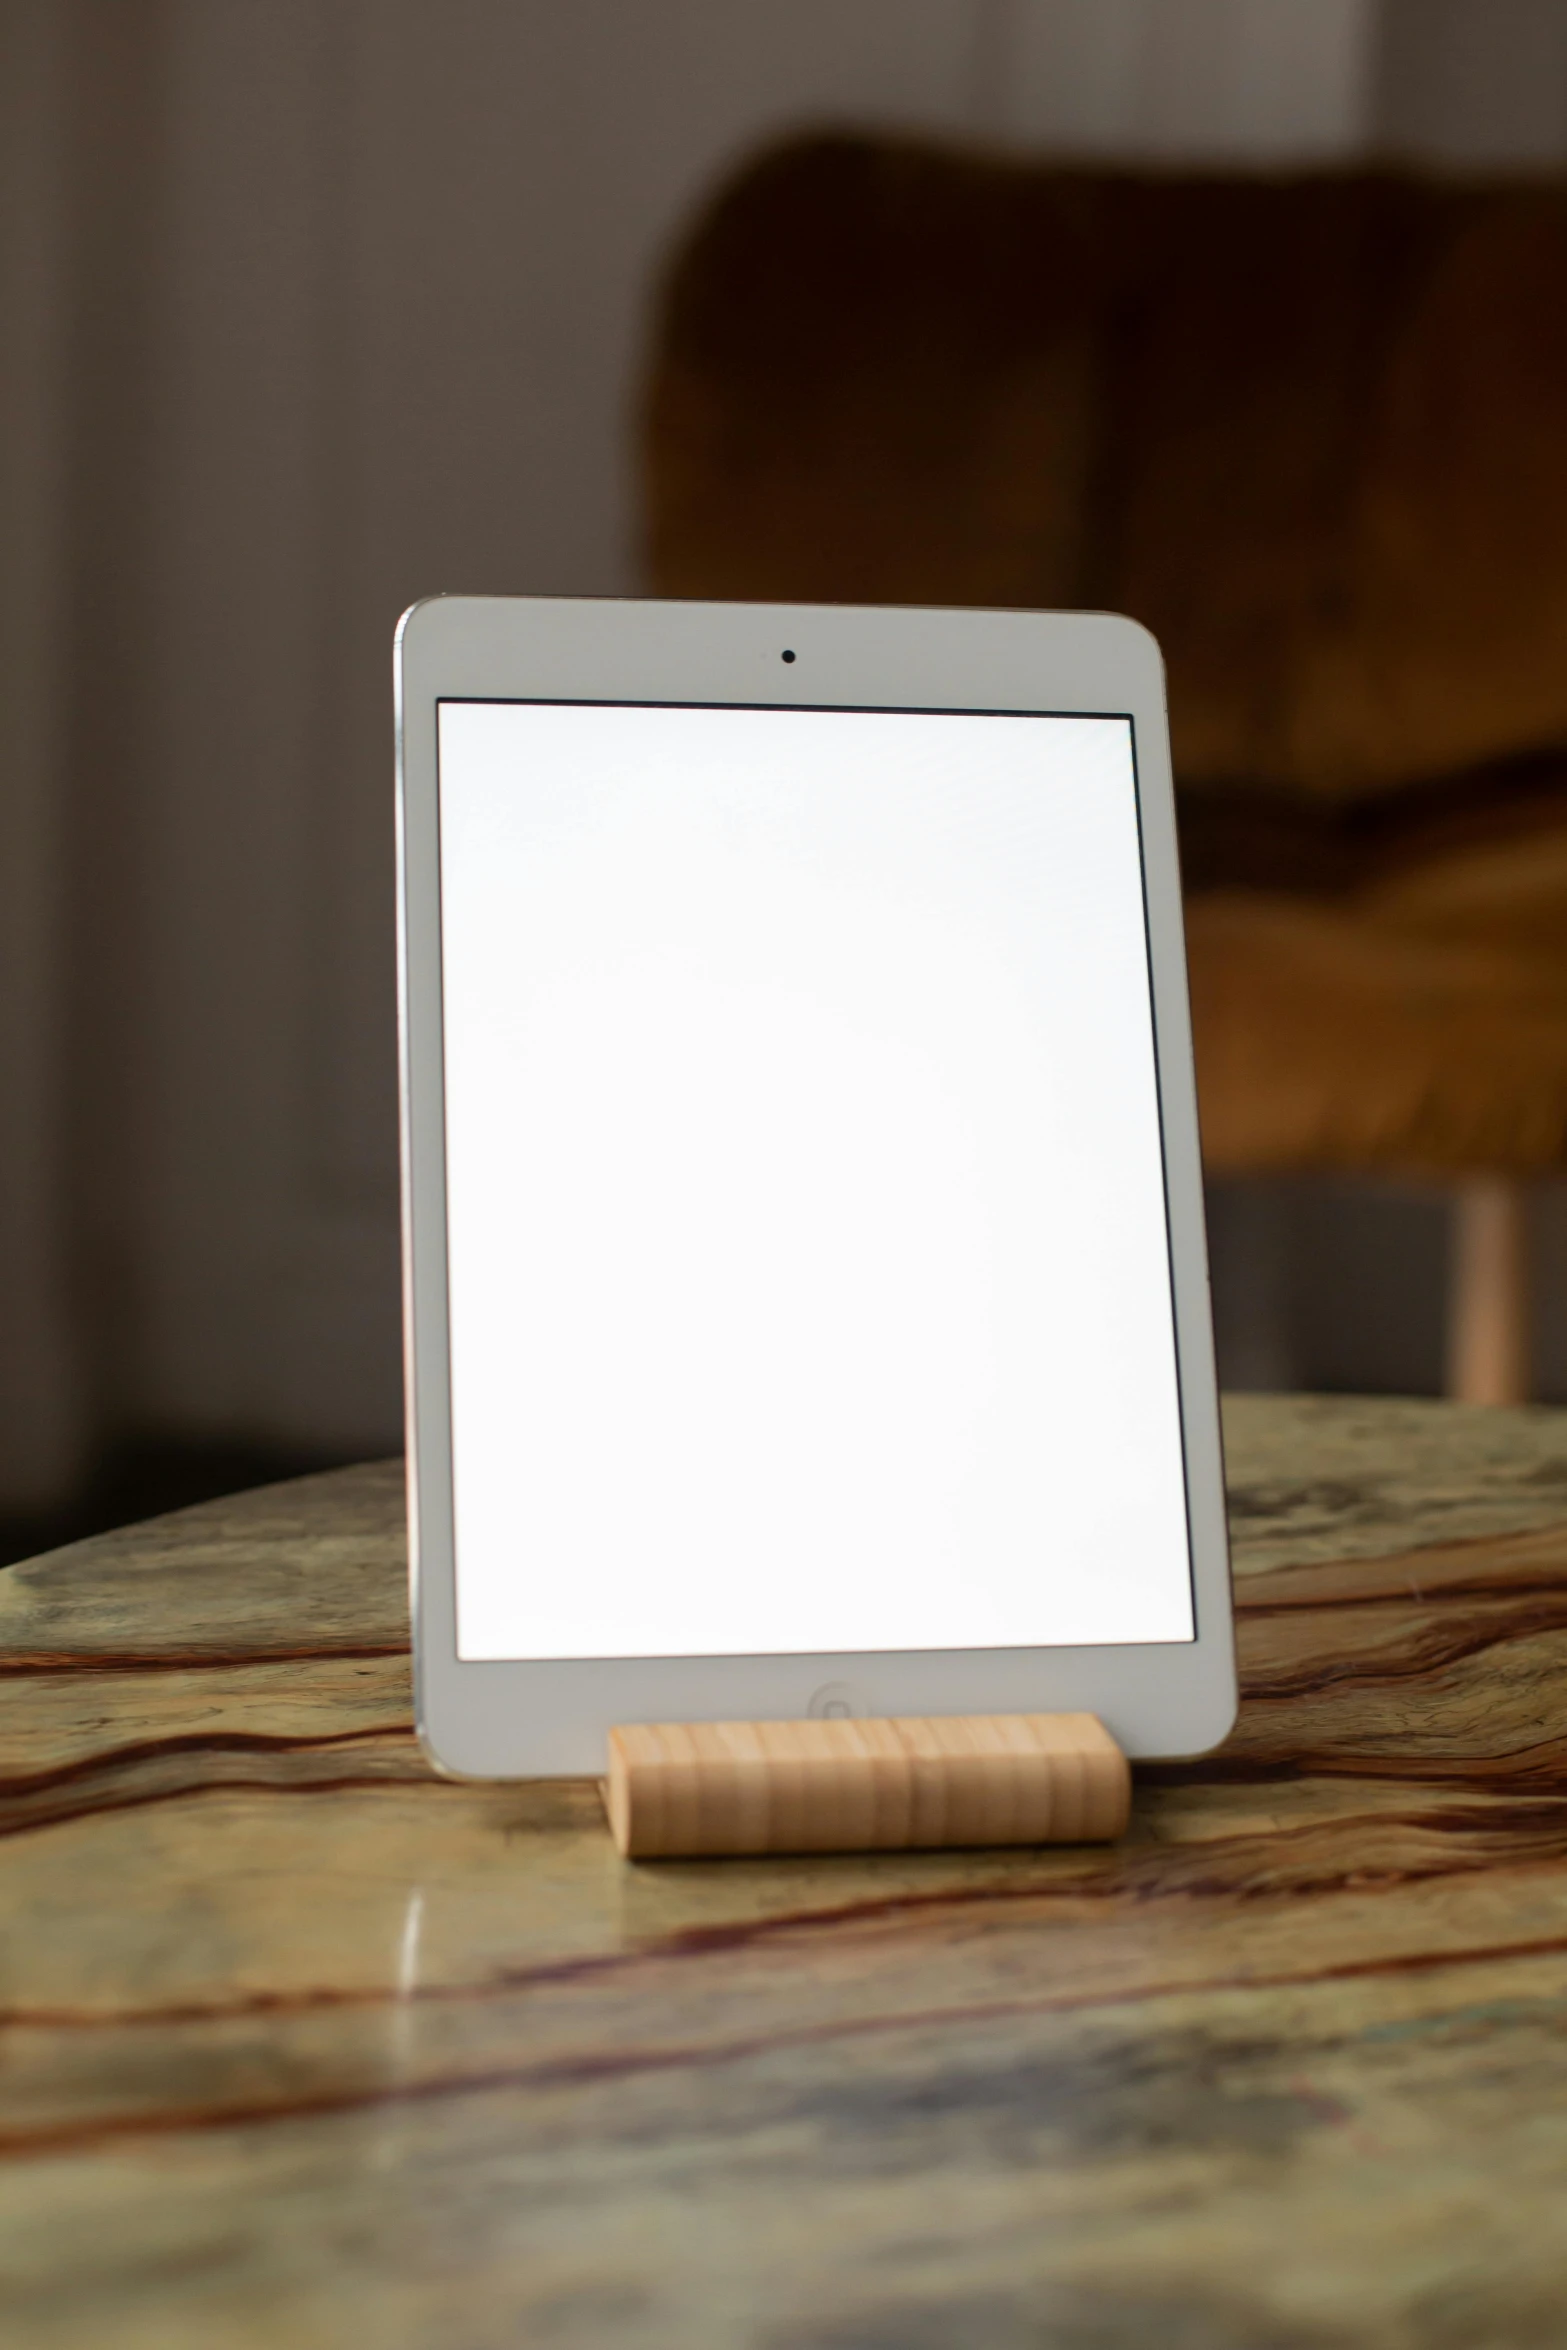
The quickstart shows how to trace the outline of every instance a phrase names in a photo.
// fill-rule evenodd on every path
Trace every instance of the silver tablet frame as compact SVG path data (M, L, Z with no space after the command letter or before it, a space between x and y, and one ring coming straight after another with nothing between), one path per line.
M577 1775L602 1769L607 1729L620 1721L799 1717L812 1710L924 1715L1084 1709L1097 1713L1133 1757L1197 1754L1225 1736L1236 1709L1231 1597L1188 997L1162 661L1154 638L1129 619L1095 614L448 596L415 604L396 633L398 927L404 1294L411 1600L418 1732L436 1766L464 1777ZM449 1384L436 714L441 699L598 701L1126 715L1133 726L1169 1226L1196 1626L1194 1641L1142 1646L603 1660L464 1662L457 1657Z

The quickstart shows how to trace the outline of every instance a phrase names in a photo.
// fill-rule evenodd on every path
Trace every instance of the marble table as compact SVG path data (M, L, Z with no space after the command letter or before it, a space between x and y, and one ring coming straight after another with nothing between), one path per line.
M1567 1413L1240 1399L1227 1410L1244 1706L1230 1745L1207 1761L1140 1771L1132 1831L1120 1848L628 1867L614 1856L589 1784L460 1785L433 1778L410 1735L399 1467L381 1464L245 1496L75 1546L0 1575L0 2339L33 2350L438 2345L447 2350L757 2346L757 2350L1520 2350L1567 2341Z

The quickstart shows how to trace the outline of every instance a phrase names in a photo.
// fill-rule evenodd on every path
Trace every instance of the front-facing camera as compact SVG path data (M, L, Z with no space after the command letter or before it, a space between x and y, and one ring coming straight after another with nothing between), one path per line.
M796 653L792 650L787 649L782 652L782 660L786 663L793 663L796 658Z

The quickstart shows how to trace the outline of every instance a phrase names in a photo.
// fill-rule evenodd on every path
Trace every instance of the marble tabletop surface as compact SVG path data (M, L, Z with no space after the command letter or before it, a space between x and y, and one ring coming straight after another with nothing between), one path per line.
M1244 1706L1229 1745L1206 1761L1140 1770L1131 1832L1118 1848L627 1866L616 1858L589 1783L451 1784L432 1777L410 1733L400 1466L374 1465L241 1497L81 1544L0 1574L0 2339L28 2350L316 2350L317 2345L553 2350L1154 2350L1556 2350L1567 2337L1567 1413L1473 1413L1445 1405L1237 1399L1226 1412Z

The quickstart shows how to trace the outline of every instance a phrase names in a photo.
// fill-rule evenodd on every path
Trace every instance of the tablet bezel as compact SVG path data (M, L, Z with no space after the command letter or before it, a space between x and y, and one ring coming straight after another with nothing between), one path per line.
M1154 638L1134 621L1098 614L447 596L422 601L405 613L396 634L398 933L405 1355L411 1600L418 1732L433 1763L458 1776L556 1776L600 1771L609 1727L637 1721L799 1717L815 1709L911 1715L1086 1710L1097 1714L1134 1758L1202 1753L1230 1729L1236 1704L1229 1566L1186 972L1162 663ZM1133 725L1197 1636L1190 1642L1095 1647L634 1659L463 1662L457 1655L448 1341L437 745L438 703L454 699L636 702L1126 716Z

